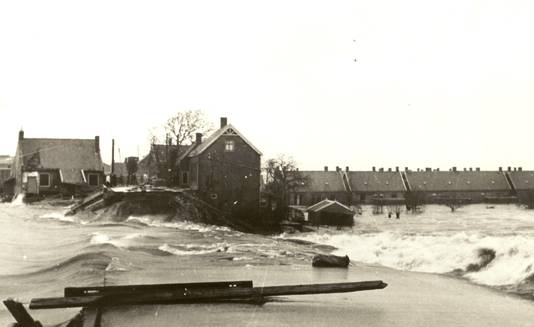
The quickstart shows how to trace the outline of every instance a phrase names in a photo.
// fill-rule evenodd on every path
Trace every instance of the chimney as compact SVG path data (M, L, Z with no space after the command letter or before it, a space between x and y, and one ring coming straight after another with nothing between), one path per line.
M503 171L502 167L499 167L499 172L502 172Z
M374 172L376 172L376 168L374 165L372 168L373 173Z
M396 173L397 172L399 172L399 168L397 165L395 168Z
M452 167L452 171L455 172L457 171L457 167Z
M518 168L514 167L513 171L517 171L517 169Z
M328 170L328 166L324 166L324 171L327 172Z
M384 172L384 168L380 168L379 171L380 172Z
M408 172L409 170L409 168L407 167L405 167L405 171Z
M436 171L439 172L440 170L440 168L436 168Z
M473 170L471 166L469 169L469 171L471 171L472 173Z
M202 142L202 138L203 134L201 133L196 133L196 139L195 143L198 145L200 145Z
M392 168L388 168L388 172L392 172Z
M476 167L476 171L479 172L480 172L480 167Z
M511 173L511 167L509 166L507 168L509 173L510 171Z
M349 172L349 166L346 166L346 170L345 168L346 172Z
M100 147L99 136L95 136L95 151L96 153L100 153ZM20 132L19 134L19 140L20 138ZM23 135L22 136L23 138Z
M21 129L19 132L18 140L23 140L24 138L24 131Z
M463 171L464 169L464 172L467 171L467 168L464 167Z
M220 128L222 128L226 126L227 124L227 117L221 117L220 120Z
M336 166L336 172L339 172L340 170L339 166Z
M518 167L518 171L522 171L522 167Z
M432 170L432 168L431 167L427 167L426 170L426 172L431 172Z

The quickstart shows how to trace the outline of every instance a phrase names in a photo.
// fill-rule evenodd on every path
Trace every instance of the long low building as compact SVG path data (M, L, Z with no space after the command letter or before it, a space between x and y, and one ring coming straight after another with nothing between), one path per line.
M506 177L505 172L493 171L460 171L453 170L449 171L430 171L402 172L405 174L409 191L414 192L419 192L423 194L425 203L438 203L444 199L451 198L461 198L473 202L492 202L497 199L502 198L506 198L513 195L513 190Z
M326 166L323 171L294 171L293 174L300 174L300 179L307 181L292 189L289 197L290 205L312 205L324 199L335 200L347 205L352 205L376 203L376 199L390 200L398 202L408 197L412 198L416 194L423 203L440 203L448 199L461 199L471 203L492 202L510 202L534 196L534 171L524 171L520 168L504 170L488 171L482 171L478 168L458 170L454 167L447 171L434 170L429 168L412 171L406 168L402 172L398 169L373 169L369 171L350 171L347 166L344 171L337 166L335 171L329 171Z

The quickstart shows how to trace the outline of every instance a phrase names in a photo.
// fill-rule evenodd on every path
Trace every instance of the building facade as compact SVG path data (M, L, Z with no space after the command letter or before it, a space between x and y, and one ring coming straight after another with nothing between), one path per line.
M9 187L9 183L6 183L8 180L11 174L11 167L13 163L13 157L6 155L0 155L0 194L9 193L10 193Z
M261 152L233 126L227 123L227 119L222 117L220 128L203 141L201 135L197 134L196 142L180 157L176 164L180 173L180 185L189 187L198 197L214 207L226 212L230 212L236 216L242 216L245 220L248 216L256 217L259 206L259 200L261 169Z
M412 171L404 172L410 192L416 192L422 194L425 203L441 203L450 199L463 199L470 203L493 202L500 202L499 199L504 199L508 198L512 195L512 190L504 172L496 171L480 171L480 169L459 171L454 168L449 171L439 171L427 169L424 171Z
M14 194L24 193L28 195L41 195L58 194L71 195L85 193L100 187L104 182L103 164L101 159L99 137L97 136L93 139L61 139L39 138L24 138L24 132L20 130L16 153L14 158L10 178L14 179Z

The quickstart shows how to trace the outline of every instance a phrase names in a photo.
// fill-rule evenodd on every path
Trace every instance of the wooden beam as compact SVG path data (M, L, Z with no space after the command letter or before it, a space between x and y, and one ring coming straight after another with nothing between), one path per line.
M164 291L174 291L183 292L188 290L201 289L215 289L238 288L249 288L253 287L253 281L226 281L224 282L212 282L190 283L160 284L129 285L125 285L94 287L68 287L64 289L64 296L67 297L92 296L99 295L122 294L142 293Z
M143 304L160 304L204 302L252 298L259 298L269 296L294 295L351 292L386 288L387 284L381 281L366 281L362 282L321 284L275 286L264 287L242 288L214 289L193 289L185 291L181 290L177 291L160 291L126 294L116 294L89 296L52 298L40 298L32 299L30 305L30 309L42 309L76 307L98 307L122 305Z
M17 327L42 327L41 323L34 320L31 316L26 310L22 304L12 299L8 299L4 301L2 301L17 322Z

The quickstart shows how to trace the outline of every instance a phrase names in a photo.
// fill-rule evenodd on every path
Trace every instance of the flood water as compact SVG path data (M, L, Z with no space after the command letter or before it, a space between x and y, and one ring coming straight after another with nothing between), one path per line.
M384 214L374 216L370 207L365 207L362 215L356 217L354 228L320 228L317 232L264 236L242 233L226 228L185 222L184 217L150 216L133 217L120 221L112 217L94 219L63 216L67 208L41 205L27 205L16 203L0 205L0 298L13 297L27 303L31 297L60 296L65 286L102 285L137 283L159 283L194 280L193 276L183 276L183 267L251 267L265 265L309 264L314 254L321 253L348 254L354 264L380 265L400 270L452 275L480 284L532 298L534 279L534 212L514 205L470 205L453 212L445 206L427 206L424 212L417 214L402 213L401 219L389 218ZM6 309L0 308L0 323L8 320Z

